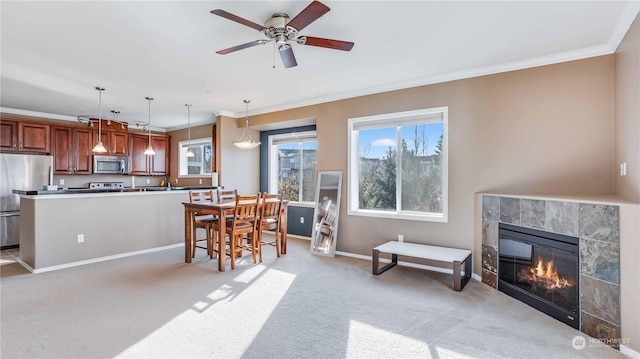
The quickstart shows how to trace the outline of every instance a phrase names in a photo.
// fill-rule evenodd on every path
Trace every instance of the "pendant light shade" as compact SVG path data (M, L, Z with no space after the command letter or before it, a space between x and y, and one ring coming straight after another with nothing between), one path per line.
M155 152L151 144L151 118L150 109L151 101L154 99L151 97L145 97L145 98L148 102L148 109L149 107L148 114L148 145L145 151L144 152L145 155L155 155Z
M98 86L94 88L99 91L99 119L98 117L99 123L99 130L98 141L97 143L92 150L93 152L100 153L105 153L108 151L107 150L104 146L101 135L101 125L102 121L101 116L101 98L102 92L106 89Z
M250 102L250 100L243 100L246 105L246 109L245 126L242 135L238 140L233 142L234 145L241 149L253 149L259 146L261 142L253 140L250 135L248 125L249 127L248 109L248 105Z
M191 149L190 144L190 137L191 139L190 132L190 107L193 105L189 104L185 104L186 108L187 106L188 114L188 144L186 154L185 152L186 157L195 157L195 155Z

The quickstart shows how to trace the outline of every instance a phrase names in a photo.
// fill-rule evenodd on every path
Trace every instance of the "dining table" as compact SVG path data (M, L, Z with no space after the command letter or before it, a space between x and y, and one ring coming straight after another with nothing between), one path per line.
M198 202L182 202L185 210L184 214L185 228L185 263L191 263L192 259L192 241L193 225L196 215L200 216L205 215L212 215L218 218L224 218L227 216L233 216L235 209L235 201L229 201L220 203L214 202L200 201ZM289 201L282 201L279 235L281 254L286 254L287 232L286 210ZM224 240L221 240L218 256L218 270L224 272L226 268L226 249L224 244ZM223 237L226 230L226 221L222 220L219 224L221 234Z

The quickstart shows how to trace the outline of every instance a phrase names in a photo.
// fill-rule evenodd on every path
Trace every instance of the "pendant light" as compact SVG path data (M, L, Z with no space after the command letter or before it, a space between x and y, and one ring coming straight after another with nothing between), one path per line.
M151 97L145 97L146 100L148 100L149 105L148 128L148 146L144 152L145 155L155 155L155 152L151 144L151 120L150 109L151 101L154 99Z
M101 95L105 88L98 86L94 88L99 91L99 130L98 141L97 143L92 150L94 152L101 153L105 153L108 151L107 150L104 146L101 135L101 121L102 123L101 114Z
M185 104L186 108L187 106L188 114L188 144L186 154L185 152L186 157L195 157L195 155L191 149L190 144L190 138L191 140L190 131L190 107L193 105L189 104Z
M250 100L243 100L246 105L246 110L245 125L244 130L242 136L238 140L233 142L234 145L241 149L253 149L259 146L261 142L253 140L250 135L248 125L249 125L248 110L248 105L250 102Z

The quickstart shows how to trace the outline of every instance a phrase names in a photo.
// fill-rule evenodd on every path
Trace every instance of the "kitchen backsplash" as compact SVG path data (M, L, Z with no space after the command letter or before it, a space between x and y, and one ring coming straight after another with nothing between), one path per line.
M159 186L163 179L166 182L167 177L163 176L142 176L120 175L99 175L95 174L93 175L53 175L53 185L57 185L61 188L83 188L88 187L90 182L123 182L125 187L132 187L132 181L135 181L135 187L154 186ZM65 182L61 185L61 180Z

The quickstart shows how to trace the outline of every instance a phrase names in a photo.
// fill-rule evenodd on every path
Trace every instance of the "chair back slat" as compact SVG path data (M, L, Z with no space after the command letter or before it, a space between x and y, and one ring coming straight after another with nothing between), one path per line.
M190 190L189 193L190 203L205 201L212 202L214 197L213 194L213 190Z
M247 230L247 232L251 232L255 229L258 216L259 203L260 195L236 195L236 202L233 220L232 223L232 231L237 231L241 227Z
M237 192L237 190L217 190L217 199L218 203L222 203L234 201L236 200Z
M260 218L262 223L275 223L279 222L282 203L283 194L269 194L265 192L262 197L261 210Z

